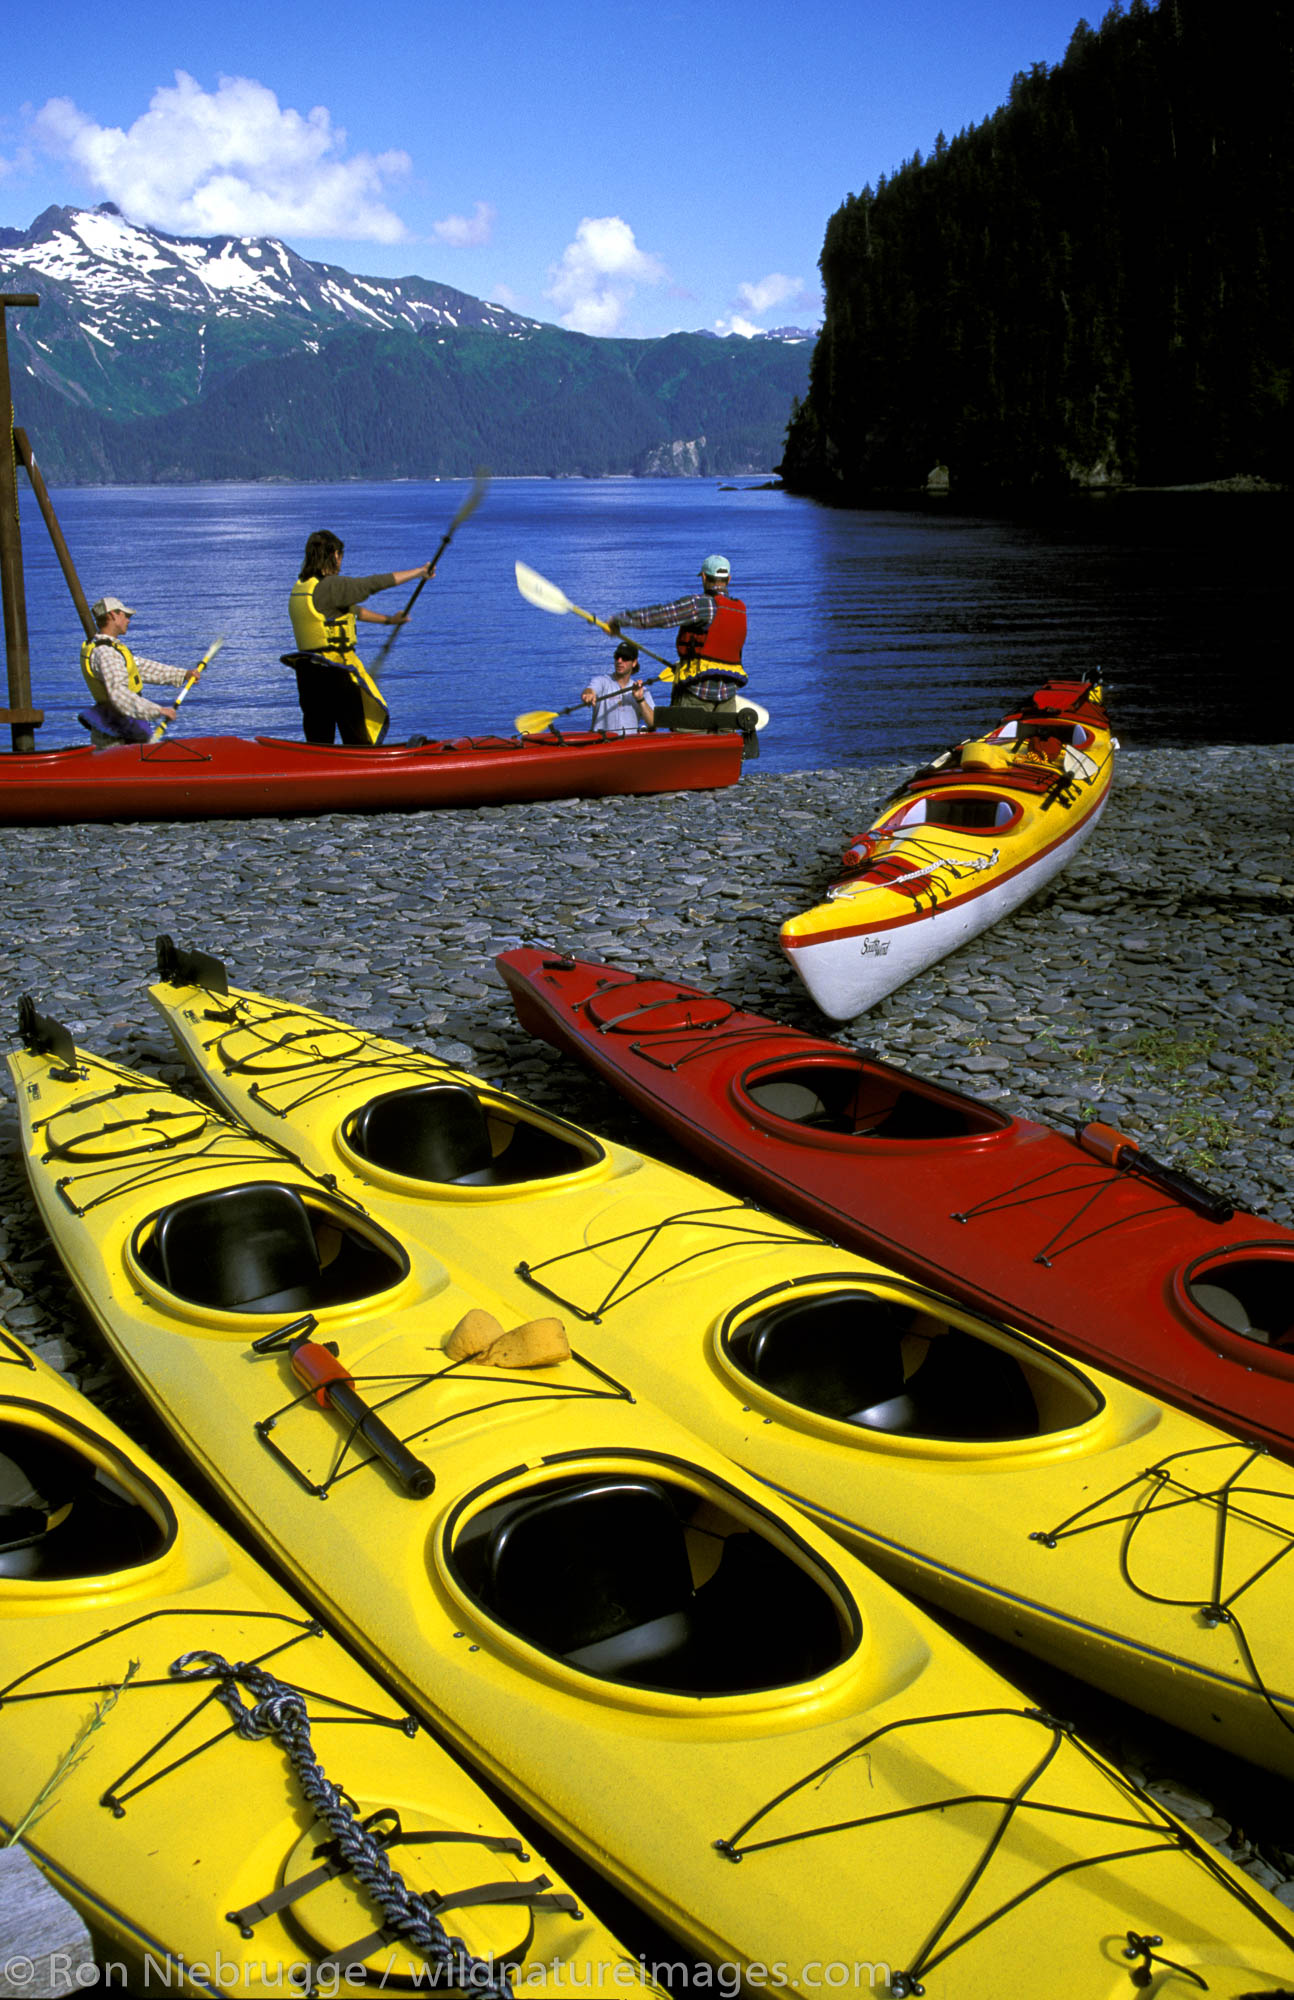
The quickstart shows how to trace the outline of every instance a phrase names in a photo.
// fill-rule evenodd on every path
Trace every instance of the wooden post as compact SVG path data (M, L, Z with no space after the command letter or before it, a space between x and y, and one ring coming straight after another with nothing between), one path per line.
M34 751L29 648L21 548L6 317L9 308L37 308L40 299L34 294L0 294L0 511L0 587L2 591L12 745L15 753Z
M15 426L14 438L17 457L25 467L80 620L88 639L95 636L96 627L78 575L42 475L36 462L24 429Z

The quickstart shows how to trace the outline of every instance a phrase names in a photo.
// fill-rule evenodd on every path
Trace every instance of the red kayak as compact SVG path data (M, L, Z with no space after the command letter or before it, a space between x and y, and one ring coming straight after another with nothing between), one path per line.
M842 1044L785 1028L689 986L528 948L506 952L497 959L523 1027L584 1061L721 1178L832 1239L1029 1331L1231 1431L1294 1459L1294 1232L1248 1212L1148 1156L1112 1128L1089 1124L1076 1136L1006 1114Z
M0 754L0 824L154 820L420 809L716 788L734 783L740 774L743 738L736 732L710 734L656 733L620 737L584 730L566 735L552 730L528 737L482 737L378 747L323 746L287 739L226 737L166 738L155 744Z

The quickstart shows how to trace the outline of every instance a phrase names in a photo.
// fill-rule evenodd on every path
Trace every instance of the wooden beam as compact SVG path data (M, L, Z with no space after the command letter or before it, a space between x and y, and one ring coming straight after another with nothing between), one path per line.
M39 296L32 294L0 294L0 592L3 596L3 612L10 707L19 711L31 708L30 660L20 531L7 334L7 309L39 306ZM35 746L31 725L21 723L12 724L14 752L31 752Z
M25 467L76 609L87 638L93 638L96 630L93 618L42 474L37 464L25 430L15 425L13 436L17 457Z

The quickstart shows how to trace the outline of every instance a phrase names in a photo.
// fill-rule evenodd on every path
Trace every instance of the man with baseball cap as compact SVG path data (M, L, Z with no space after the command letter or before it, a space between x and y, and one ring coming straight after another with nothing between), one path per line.
M123 641L135 611L115 596L104 596L90 607L97 629L94 637L83 642L80 657L81 670L94 699L94 707L80 712L77 718L90 732L94 748L148 741L159 720L173 720L177 708L152 701L142 693L143 681L182 687L190 677L189 670L173 667L135 654Z
M651 730L654 725L654 705L638 673L639 648L632 641L622 640L615 650L612 675L595 675L582 693L581 700L593 710L589 727L613 735L627 735Z
M741 661L747 626L745 603L728 594L731 570L726 556L708 555L700 570L702 593L654 606L626 609L605 622L617 635L624 625L641 630L677 625L676 646L679 658L671 695L671 709L701 708L713 715L737 714L740 704L737 695L748 679Z

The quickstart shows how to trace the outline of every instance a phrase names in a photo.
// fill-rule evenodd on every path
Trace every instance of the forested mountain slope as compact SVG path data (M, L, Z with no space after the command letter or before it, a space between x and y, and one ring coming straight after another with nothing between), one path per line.
M1285 483L1291 472L1291 108L1294 104L1294 47L1289 0L1232 8L1215 0L1138 0L1110 9L1097 32L1080 21L1062 64L1016 76L1007 106L848 201L829 221L822 257L827 309L806 396L789 429L782 470L789 487L843 499L946 482L953 492L1186 483L1250 476Z

